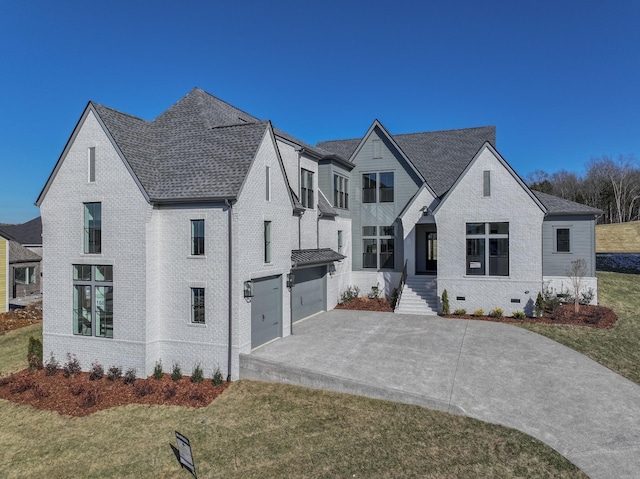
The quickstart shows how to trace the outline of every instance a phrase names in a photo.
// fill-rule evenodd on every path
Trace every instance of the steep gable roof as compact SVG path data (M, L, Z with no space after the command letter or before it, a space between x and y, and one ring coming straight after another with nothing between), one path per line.
M495 147L495 126L490 126L473 128L393 135L391 137L436 194L440 197L449 190L483 144L487 141ZM361 140L356 139L319 142L318 146L350 159Z
M0 230L10 236L16 241L23 245L42 245L42 226L41 217L39 216L29 221L21 224L0 224Z

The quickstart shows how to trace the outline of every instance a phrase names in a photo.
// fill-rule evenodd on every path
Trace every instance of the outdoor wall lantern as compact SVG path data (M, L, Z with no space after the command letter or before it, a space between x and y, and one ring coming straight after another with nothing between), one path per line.
M246 298L250 298L254 296L253 287L253 282L250 280L244 282L244 297Z
M293 273L289 273L287 274L286 283L286 287L290 289L294 287L295 276Z
M333 276L335 274L336 270L335 264L331 263L328 267L328 270L331 276Z

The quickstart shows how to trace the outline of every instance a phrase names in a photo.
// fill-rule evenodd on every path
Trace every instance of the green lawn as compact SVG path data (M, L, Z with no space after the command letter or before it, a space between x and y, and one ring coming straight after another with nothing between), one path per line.
M619 319L615 328L608 330L567 326L522 324L521 326L550 338L582 353L636 383L640 384L640 275L605 272L597 273L599 283L598 288L599 304L612 308L617 314Z
M12 331L0 336L0 374L6 374L15 372L27 368L26 355L28 342L30 335L42 340L42 324L39 323Z

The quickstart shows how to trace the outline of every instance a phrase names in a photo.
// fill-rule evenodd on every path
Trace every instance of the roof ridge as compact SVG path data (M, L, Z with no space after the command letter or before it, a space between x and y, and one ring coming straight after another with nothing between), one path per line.
M233 105L202 89L198 87L194 87L193 91L197 90L198 91L220 102L225 104L234 109L239 111L244 114L250 117L255 119L260 122L263 121L267 121L265 120L261 120L253 115L248 113L245 111Z
M228 125L221 125L210 127L208 129L209 131L214 130L228 128L243 126L248 126L266 124L270 123L270 121L268 120L257 120L259 121L251 122L246 122Z
M96 106L101 107L121 115L129 117L133 119L142 121L146 123L150 123L149 121L142 118L116 109L93 101L88 102L94 106Z
M391 133L392 137L400 136L421 135L419 134L436 133L457 132L478 129L491 128L495 129L495 125L486 125L484 126L471 127L459 128L448 129L442 130L437 130L417 132L392 134Z

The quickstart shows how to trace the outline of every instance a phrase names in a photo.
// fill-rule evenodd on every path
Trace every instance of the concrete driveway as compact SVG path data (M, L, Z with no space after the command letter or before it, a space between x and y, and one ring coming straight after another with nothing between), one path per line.
M240 378L288 383L420 405L514 428L540 439L573 462L592 478L640 478L640 387L584 356L551 340L514 326L498 323L340 310L332 310L296 324L292 336L274 341L240 358Z

